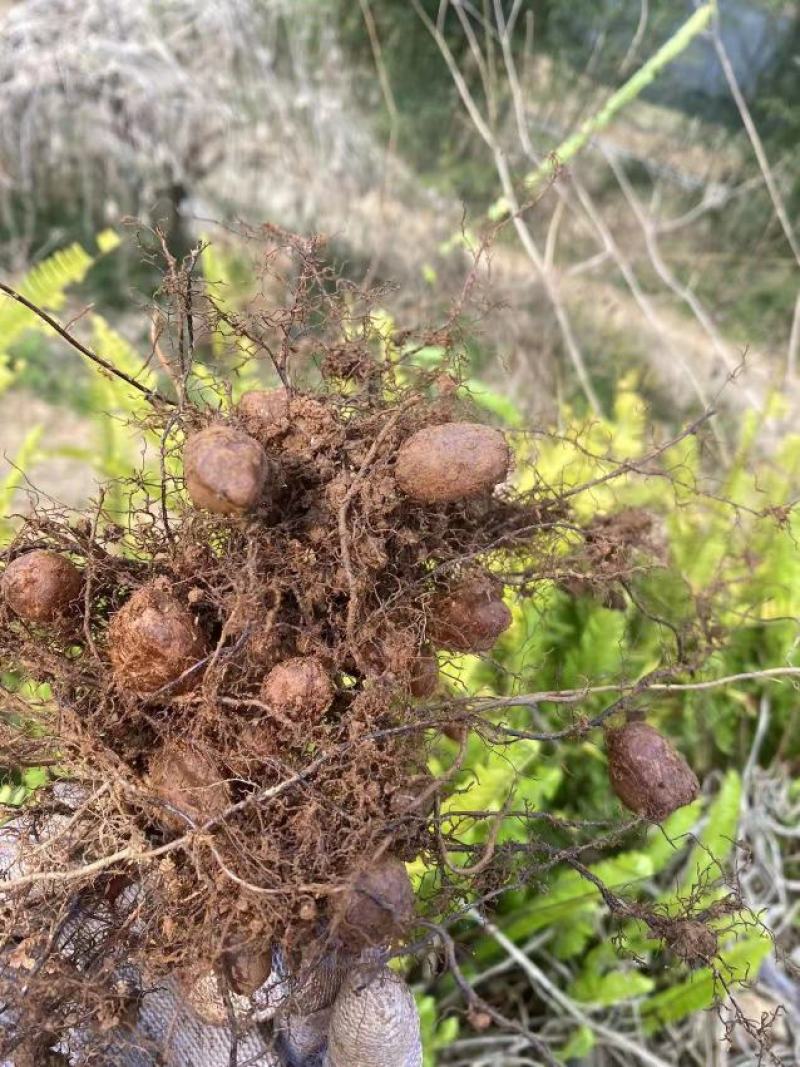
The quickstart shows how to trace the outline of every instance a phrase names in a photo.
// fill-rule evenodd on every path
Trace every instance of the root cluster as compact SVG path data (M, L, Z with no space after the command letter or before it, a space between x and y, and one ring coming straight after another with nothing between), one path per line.
M434 371L420 369L405 348L391 353L353 308L360 295L331 282L314 243L272 234L297 263L287 306L230 313L191 271L168 259L157 353L177 399L155 394L142 428L160 441L158 470L130 480L130 513L111 515L100 505L78 517L43 505L23 525L7 553L0 622L2 664L32 695L15 697L13 726L31 755L72 779L68 795L45 791L3 836L2 848L14 837L16 890L5 897L3 918L14 988L26 994L16 1009L18 1041L45 1017L53 1034L78 1026L106 1030L124 1019L132 996L119 971L131 965L147 984L177 973L189 990L212 971L238 993L250 994L268 974L267 946L277 945L296 968L330 953L389 947L411 938L415 904L403 863L421 855L435 867L442 852L431 813L443 789L427 772L428 752L448 726L448 695L438 671L446 651L488 653L510 622L502 575L552 559L569 517L565 505L542 488L516 492L507 443L459 390L458 334L452 322L426 339L443 353ZM225 326L236 353L219 377L214 402L189 387L204 335ZM476 863L474 873L415 906L439 917L466 886L495 885L502 875ZM275 381L233 400L234 381L266 363ZM94 917L80 952L64 950L75 908Z

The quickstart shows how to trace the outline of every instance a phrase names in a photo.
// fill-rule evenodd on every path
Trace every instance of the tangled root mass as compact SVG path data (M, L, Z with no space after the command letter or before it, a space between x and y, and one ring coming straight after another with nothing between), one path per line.
M488 652L511 621L502 584L516 557L543 561L555 553L559 521L569 519L565 505L539 487L520 495L509 483L508 443L457 390L459 339L453 323L423 339L440 347L447 374L418 369L410 358L386 353L364 303L359 330L353 330L353 307L366 298L329 276L314 242L276 234L296 259L296 274L286 307L230 315L190 272L171 267L160 299L168 322L160 352L174 386L172 401L155 396L142 428L160 440L160 474L132 478L128 518L99 511L78 517L43 507L26 522L7 552L0 622L3 663L39 685L23 733L35 718L36 750L80 782L79 800L66 813L49 810L46 790L24 816L19 841L36 842L43 824L68 826L57 846L35 849L15 869L35 876L5 904L6 943L18 946L17 960L31 960L17 1032L34 1032L44 1016L52 1033L81 1022L102 1031L125 1017L125 996L114 976L123 962L135 965L145 981L200 968L224 977L236 992L250 992L266 972L265 946L276 943L290 961L401 943L413 930L413 897L402 862L421 855L437 865L441 841L429 816L438 786L427 774L428 747L440 730L419 700L443 695L435 651ZM235 352L212 405L187 400L192 338L223 324ZM80 974L59 949L58 929L77 900L99 916L93 932L104 948ZM259 371L259 360L282 381L231 400L238 376ZM621 771L616 785L626 803L644 811L628 779ZM447 907L446 893L423 904L435 916ZM498 877L476 865L473 883Z

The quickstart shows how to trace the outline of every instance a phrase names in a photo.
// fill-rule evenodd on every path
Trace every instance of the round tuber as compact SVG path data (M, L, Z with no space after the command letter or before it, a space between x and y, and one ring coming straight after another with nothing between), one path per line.
M409 498L423 503L434 504L452 502L478 496L489 491L507 476L510 463L510 453L503 434L498 430L476 423L455 422L423 428L412 435L399 449L396 460L395 475L398 486Z
M64 615L75 604L81 593L83 582L81 571L67 558L55 552L44 550L32 550L9 563L2 578L2 587L6 602L16 615L28 621L38 623L51 622Z
M489 575L483 574L463 580L448 592L440 595L432 603L429 624L429 635L438 646L454 652L485 652L490 650L504 631L511 625L512 614L501 598L501 586Z
M271 950L256 951L252 949L240 949L225 951L222 960L226 976L233 991L238 994L245 996L249 996L262 986L268 978L272 969L272 955Z
M317 720L323 716L333 700L334 690L329 676L319 659L315 657L296 657L278 664L269 672L261 688L261 700L277 710L288 713L305 714Z
M699 794L698 779L681 754L652 725L639 721L632 721L620 728L607 733L608 762L610 782L616 795L629 810L654 822L661 822L676 810L692 802Z
M117 685L138 695L148 695L176 681L203 658L208 648L193 616L159 580L137 590L111 620L108 632L108 649ZM182 680L178 691L188 691L200 678L199 670Z
M332 445L341 435L341 427L332 409L316 397L294 391L290 393L284 388L246 392L240 399L237 410L243 424L249 434L269 449L279 437L282 455L291 454L308 458L321 448Z
M353 879L344 896L337 931L344 945L354 951L369 947L386 946L401 936L413 921L414 905L414 893L404 864L396 858L387 858L363 869Z
M289 397L286 390L282 388L267 390L255 390L244 393L239 401L237 409L247 432L262 441L269 441L285 432L289 426Z
M266 482L269 464L262 446L250 436L229 426L216 425L193 434L188 438L183 454L185 483L188 494L195 505L215 513L237 515L252 510L259 502Z
M168 742L156 752L150 763L147 783L151 791L168 806L163 809L162 822L185 831L190 828L180 813L184 814L196 824L201 824L222 814L232 802L228 784L212 761L202 754L178 742ZM170 808L178 809L171 813Z

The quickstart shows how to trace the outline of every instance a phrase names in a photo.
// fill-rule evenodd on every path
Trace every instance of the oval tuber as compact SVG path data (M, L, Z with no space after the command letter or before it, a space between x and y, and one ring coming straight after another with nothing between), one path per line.
M2 578L2 589L7 604L16 615L28 621L38 623L51 622L64 615L75 605L82 591L83 580L81 571L67 558L55 552L44 550L32 550L9 563Z
M489 574L466 578L449 591L436 597L431 606L428 631L431 638L439 646L453 652L485 652L490 650L504 631L510 626L512 619L511 612L501 598L501 587Z
M111 620L108 632L108 649L117 685L138 695L148 695L176 681L206 654L206 642L193 616L161 582L157 581L137 590ZM182 680L179 691L186 691L196 684L200 676L199 670Z
M324 715L333 700L334 690L329 676L319 659L310 656L293 658L278 664L269 672L261 688L261 701L280 711L307 715L317 720Z
M437 657L429 646L424 646L420 651L417 657L413 662L410 669L410 691L412 696L418 699L425 699L433 696L438 687L439 679L439 671Z
M190 827L180 813L184 814L196 824L201 824L222 814L231 803L230 789L217 767L209 758L187 746L176 742L168 742L156 752L150 762L147 783L151 791L168 806L163 809L162 822L184 831ZM178 809L171 813L169 808Z
M272 969L272 954L270 949L259 951L252 949L230 949L223 954L222 961L226 976L231 987L236 993L245 996L249 996L262 986L268 978Z
M337 927L337 932L345 946L355 951L368 947L385 946L402 936L413 920L414 908L414 893L404 864L398 859L388 858L362 869L351 882L345 894Z
M676 810L692 802L699 794L698 779L681 754L652 725L639 721L633 721L607 733L608 762L610 782L616 795L628 809L654 822L661 822Z
M185 486L194 505L212 512L223 514L241 514L251 510L258 504L264 489L269 467L266 455L261 445L247 434L228 426L216 425L193 434L187 440L183 454Z
M430 504L453 502L477 496L489 491L507 476L510 464L510 453L504 435L496 429L475 423L454 422L423 428L412 435L399 449L396 460L395 475L398 487L413 500Z

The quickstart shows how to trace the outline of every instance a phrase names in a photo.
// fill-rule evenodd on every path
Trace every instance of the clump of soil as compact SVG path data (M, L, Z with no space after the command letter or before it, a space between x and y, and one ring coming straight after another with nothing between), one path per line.
M614 792L629 810L654 822L661 822L678 809L694 801L699 794L699 781L684 758L664 736L646 722L632 720L619 729L607 731L609 777Z
M2 590L7 604L18 617L34 623L48 623L66 615L76 607L83 588L83 580L81 572L71 561L61 554L45 550L33 550L15 559L7 566L2 579Z
M484 425L461 421L423 428L411 436L398 451L395 467L395 474L399 488L411 499L425 503L444 503L470 498L487 492L507 477L510 464L510 451L502 432Z
M200 682L200 671L196 670L207 650L206 639L196 620L171 591L168 580L161 579L139 588L112 618L108 630L108 654L115 682L120 689L140 696L152 693L166 686L173 686L173 691L185 691Z
M251 437L226 425L213 425L190 436L183 451L184 477L187 491L195 506L220 514L239 514L252 510L260 501L268 475L268 461L262 447Z

